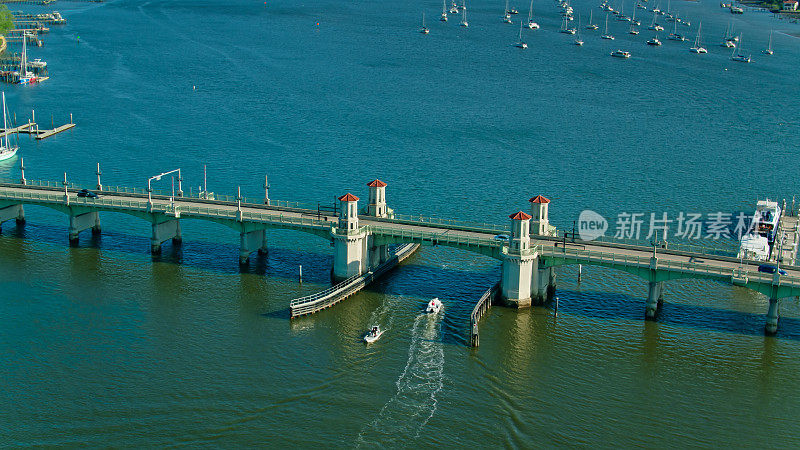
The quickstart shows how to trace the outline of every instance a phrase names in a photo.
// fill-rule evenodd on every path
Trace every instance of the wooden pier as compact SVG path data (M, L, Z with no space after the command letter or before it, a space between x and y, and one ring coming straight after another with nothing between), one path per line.
M792 211L792 215L783 215L780 220L779 233L776 239L776 243L777 261L782 265L795 265L798 246L798 239L800 239L800 220Z
M34 136L36 140L44 139L75 127L75 125L71 120L70 123L49 129L40 129L37 123L32 121L22 125L12 128L7 129L0 128L0 137L16 133L27 134Z
M498 283L484 293L475 306L470 317L470 347L479 347L479 339L478 324L481 319L490 308L500 289L500 283Z

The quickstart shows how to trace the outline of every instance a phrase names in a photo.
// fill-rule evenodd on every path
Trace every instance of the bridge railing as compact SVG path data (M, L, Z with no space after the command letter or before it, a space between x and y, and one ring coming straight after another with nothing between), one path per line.
M467 221L430 216L399 214L394 214L393 219L399 221L414 223L422 225L438 225L454 227L468 228L482 231L493 232L497 234L505 233L509 233L509 227L492 223L486 222Z
M503 242L490 238L483 238L463 235L458 233L438 232L412 230L399 226L370 225L366 227L371 233L380 235L389 236L416 241L430 241L433 243L451 243L465 245L491 247L501 247Z
M755 270L751 271L740 267L727 267L695 262L676 261L658 257L657 268L660 269L722 277L726 278L736 276L737 278L746 277L750 280L768 283L772 283L774 278L773 274L766 273ZM569 248L542 247L540 255L545 257L562 258L566 257L581 261L618 264L642 267L650 267L652 262L651 256L645 257L608 252ZM800 276L780 275L781 283L787 284L800 285Z

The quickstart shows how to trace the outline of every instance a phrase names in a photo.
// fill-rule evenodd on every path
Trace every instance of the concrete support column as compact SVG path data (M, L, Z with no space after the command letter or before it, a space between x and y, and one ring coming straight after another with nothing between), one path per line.
M556 275L555 271L553 267L548 267L547 270L548 274L546 292L546 301L550 301L555 296L556 286Z
M79 233L87 229L92 228L94 234L100 233L100 227L99 212L87 212L89 213L77 214L70 214L69 221L69 242L75 244L79 238Z
M537 261L537 255L533 254L525 255L519 255L507 254L502 261L501 290L502 296L508 306L520 308L530 307L532 303L532 284L534 276L534 266Z
M17 204L0 208L0 229L3 222L13 219L17 220L16 221L17 225L21 225L25 223L24 209L22 204Z
M367 236L367 232L362 229L354 232L340 231L336 230L332 233L334 246L333 277L336 280L343 280L366 272L369 263L365 251Z
M252 252L257 250L261 254L266 253L266 230L255 230L253 231L240 233L240 247L239 264L244 265L248 264L250 255Z
M765 328L765 334L770 335L776 334L778 328L779 314L779 306L777 298L770 298L769 303L769 308L767 314Z
M369 264L368 268L374 268L387 261L388 259L388 245L375 245L371 243L369 245L369 253L368 260Z
M663 282L654 282L652 281L648 283L648 296L646 306L646 320L655 320L659 308L663 302Z
M172 239L174 244L182 241L182 237L180 223L177 218L172 218L162 217L161 220L155 218L152 225L151 246L151 254L161 254L161 244L168 239Z

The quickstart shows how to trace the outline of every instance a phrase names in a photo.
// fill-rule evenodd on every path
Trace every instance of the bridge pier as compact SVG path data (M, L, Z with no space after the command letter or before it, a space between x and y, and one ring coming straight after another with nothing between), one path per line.
M172 239L174 243L179 243L182 241L182 237L180 223L178 219L163 215L154 215L152 221L151 248L151 253L156 255L161 253L161 244L168 239Z
M0 230L3 223L8 220L15 219L18 226L24 224L25 222L24 208L22 204L18 204L14 205L8 206L0 208Z
M261 254L265 254L267 251L266 242L267 244L266 235L266 230L255 230L247 232L240 232L240 244L239 265L248 265L250 256L252 252L257 250Z
M663 282L656 282L652 281L648 283L648 296L646 306L646 320L655 320L657 313L663 302Z
M69 227L68 236L70 244L76 244L78 241L80 232L90 228L92 229L92 234L99 234L101 230L99 216L99 212L88 212L80 214L70 214L69 221Z
M359 198L349 193L338 198L341 205L338 226L331 231L334 249L333 272L333 279L338 280L346 279L366 272L368 263L369 240L365 229L359 226L357 204Z
M529 233L531 216L521 211L509 216L511 220L511 237L507 251L503 256L501 282L501 295L506 305L511 307L522 308L531 307L535 268L538 263L538 255L531 250Z
M368 268L376 267L383 263L387 261L389 257L388 246L384 244L385 245L375 245L371 242L373 241L372 236L369 236L368 241L370 242L369 247Z
M777 298L769 298L769 306L766 319L765 330L765 335L774 335L777 333L779 318L779 304Z

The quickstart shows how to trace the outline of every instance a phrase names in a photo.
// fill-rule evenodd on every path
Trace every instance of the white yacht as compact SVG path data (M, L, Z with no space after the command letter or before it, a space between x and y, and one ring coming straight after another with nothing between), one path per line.
M533 0L531 0L530 5L527 26L530 29L538 29L540 28L539 24L534 21L533 22L532 16L533 18L532 14Z
M739 62L750 63L751 59L750 55L746 55L741 52L741 37L739 37L740 41L738 46L734 50L731 55L731 60Z
M618 50L616 50L610 53L612 57L625 58L630 58L631 54L630 52L626 51Z
M442 13L439 21L446 22L448 21L447 9L446 4L446 0L443 0L443 8Z
M522 49L527 49L528 47L526 43L522 40L523 23L521 20L520 22L519 37L517 42L513 45L516 47Z
M740 247L738 256L739 258L765 261L770 259L776 236L781 210L777 202L768 200L758 201L755 213L747 232L741 237Z
M602 39L613 40L615 39L614 36L609 34L608 31L608 15L606 15L604 33L601 37Z
M16 155L19 146L14 146L10 145L8 137L10 133L6 133L0 146L0 161L6 160L11 158ZM7 110L6 108L4 91L2 94L4 125L3 129L8 130Z
M773 32L771 29L770 33L768 45L768 48L763 51L764 54L769 55L773 55L772 44L772 38Z
M662 43L658 38L656 34L652 39L646 41L647 45L654 46L660 46L663 44Z
M589 23L586 27L586 29L594 30L598 30L599 28L599 26L593 23L593 20L592 11L590 11L590 18Z
M460 26L464 27L468 27L469 25L466 14L466 9L463 9L462 12L462 19L460 23Z
M425 25L425 15L423 11L422 16L422 25L420 29L420 33L425 34L429 34L429 30Z
M435 298L428 302L426 309L426 313L432 314L436 314L440 312L443 307L443 303L438 299L440 298Z
M698 30L694 44L690 49L690 52L698 54L703 54L707 53L707 49L702 46L700 41L701 35L702 22L701 21L698 27Z

